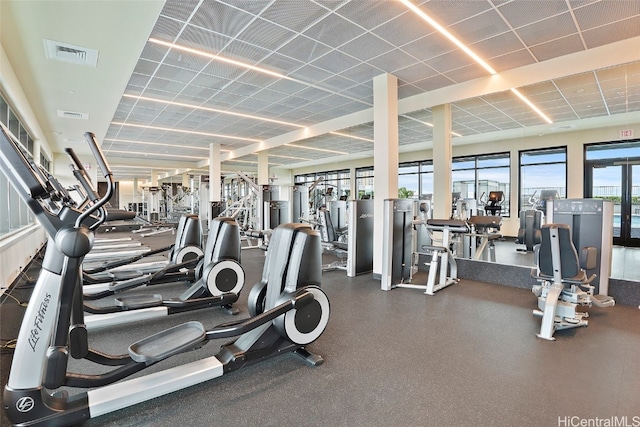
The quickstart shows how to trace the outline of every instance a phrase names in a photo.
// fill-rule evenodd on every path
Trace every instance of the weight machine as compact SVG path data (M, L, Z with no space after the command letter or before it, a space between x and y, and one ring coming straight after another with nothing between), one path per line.
M346 271L349 278L373 270L373 236L374 224L373 220L374 210L373 200L350 200L348 201L332 201L329 206L318 211L318 221L317 226L323 242L323 247L337 255L340 259L336 262L323 267L324 271L339 269ZM338 218L338 224L343 224L342 229L333 222L334 217Z
M593 283L596 294L607 295L612 263L613 227L614 208L613 202L600 199L558 199L547 202L548 218L549 222L569 225L571 229L571 238L575 248L590 247L596 248L597 255L594 267L588 270L588 274L597 274Z
M469 233L470 229L466 221L446 219L442 220L414 216L415 206L414 201L407 199L387 199L384 205L384 232L385 241L389 243L383 248L383 258L381 282L381 289L387 291L398 287L424 290L425 294L432 295L439 290L458 282L457 271L457 266L454 256L454 236L459 240L460 235ZM415 284L414 277L420 256L430 257L428 276L425 284ZM429 235L430 244L421 244L418 249L413 242L415 231L420 227L424 227Z
M540 331L536 336L548 340L554 340L554 331L559 330L587 326L588 322L588 312L576 310L581 306L613 307L616 303L614 299L608 296L594 294L595 286L591 284L596 279L596 274L587 275L587 271L595 268L597 263L598 251L595 247L582 247L579 256L571 238L571 228L565 224L548 224L542 227L542 241L536 254L536 261L537 267L531 271L531 275L542 284L532 287L532 292L537 296L538 308L532 312L542 318Z
M495 247L495 241L502 238L502 234L498 233L501 227L502 221L502 216L474 215L467 220L467 224L470 229L469 233L463 236L464 247L463 252L463 257L478 260L496 262Z
M303 223L313 221L309 211L309 191L305 185L295 185L290 188L290 218L292 222L298 222Z
M552 205L552 201L558 198L558 194L556 190L542 190L539 200L536 196L537 190L529 197L530 208L520 212L520 225L516 242L525 246L524 248L516 248L520 252L532 252L537 244L541 243L541 228L547 218L551 218L552 214L549 210Z

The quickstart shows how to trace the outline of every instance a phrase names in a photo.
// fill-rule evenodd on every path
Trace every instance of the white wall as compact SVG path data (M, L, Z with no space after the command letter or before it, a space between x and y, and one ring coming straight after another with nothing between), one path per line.
M10 235L0 236L0 294L15 280L22 268L24 268L46 241L46 234L40 225L35 224ZM5 98L34 139L35 153L42 152L50 159L54 160L51 148L47 142L31 108L11 64L8 59L1 43L0 44L0 90Z
M119 204L121 205L116 207L120 208L124 208L128 207L128 204L140 201L138 196L136 199L136 194L134 191L134 185L133 181L118 181L119 199Z
M39 224L34 224L8 236L3 237L0 241L0 295L4 292L9 285L19 276L21 270L26 267L36 254L46 240L47 236L43 228Z

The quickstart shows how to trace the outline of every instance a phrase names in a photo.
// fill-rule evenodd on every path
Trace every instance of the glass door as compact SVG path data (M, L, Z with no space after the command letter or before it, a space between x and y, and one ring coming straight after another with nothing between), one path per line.
M640 247L640 161L634 161L626 160L603 160L587 162L585 189L585 197L602 198L606 200L611 200L614 204L613 240L615 245Z
M630 183L629 188L630 195L629 200L630 207L629 214L629 239L631 243L629 246L640 246L640 164L629 165L630 173L628 177L629 183Z

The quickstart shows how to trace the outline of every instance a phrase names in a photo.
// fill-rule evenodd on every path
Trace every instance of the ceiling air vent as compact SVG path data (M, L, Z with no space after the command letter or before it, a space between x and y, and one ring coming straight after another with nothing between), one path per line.
M62 118L79 119L84 120L88 120L90 114L86 113L76 112L60 110L57 110L58 117Z
M83 47L44 39L44 41L46 58L67 62L95 67L97 66L98 54L97 50L85 48Z
M560 126L555 126L551 128L551 129L555 131L564 130L568 130L576 128L576 126L574 125L558 125Z

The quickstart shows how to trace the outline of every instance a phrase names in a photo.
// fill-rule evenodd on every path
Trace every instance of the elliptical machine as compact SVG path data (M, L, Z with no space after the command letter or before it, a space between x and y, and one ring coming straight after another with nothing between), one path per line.
M541 228L550 216L549 207L548 202L558 198L558 192L555 190L542 190L540 194L540 198L536 198L537 189L529 198L530 208L520 212L520 225L516 242L518 244L524 244L526 248L517 248L517 252L533 252L535 246L542 242Z
M91 300L103 296L118 295L111 305L99 306L85 301L83 304L84 312L93 314L85 317L85 326L90 330L95 328L108 327L200 309L214 307L220 307L230 314L236 314L240 311L231 305L237 301L245 282L245 273L240 263L241 244L239 226L234 219L225 216L212 219L204 256L195 269L196 281L185 291L175 298L166 299L159 294L144 294L132 295L128 292L120 293L136 287L136 280L150 281L144 278L110 284L101 292L93 294ZM83 293L84 301L91 298Z
M128 279L85 285L90 276L84 270L82 276L83 310L91 315L85 316L84 323L88 330L119 325L161 317L182 312L212 307L220 307L234 315L240 311L231 305L237 301L245 281L245 274L240 264L240 232L236 221L231 218L216 218L212 221L205 253L200 248L202 244L202 229L197 215L186 215L181 218L175 244L162 250L169 250L171 260L160 265L132 264L142 270L129 270L127 274L119 270L116 275L110 272L109 267L122 264L132 258L105 264L98 271L106 269L106 281L118 277ZM74 175L83 187L87 202L80 205L74 204L66 197L67 204L80 210L85 210L92 206L93 201L99 200L81 162L72 150L66 149L67 153L72 161L70 165ZM132 295L127 291L164 283L191 284L187 290L175 298L164 298L159 294L142 294ZM46 173L46 180L63 195L66 191L51 174ZM93 304L85 300L96 300L118 295L110 304Z
M517 248L517 252L533 252L534 246L541 243L542 239L541 231L542 221L542 212L540 209L540 203L536 197L537 189L529 198L530 208L520 211L520 224L516 241L517 244L525 245L525 248Z
M112 260L101 260L94 258L91 266L83 268L83 275L86 283L98 283L129 278L137 274L160 271L162 269L181 264L192 265L191 260L196 262L203 257L203 236L202 227L198 215L192 214L184 214L180 219L177 226L175 243L169 246L145 252L141 254ZM142 259L165 252L168 254L168 260L162 261L153 261L146 263L139 263ZM87 264L87 256L84 263ZM97 252L97 256L102 255Z
M187 322L133 343L125 355L108 355L89 348L87 331L83 323L81 280L81 262L93 243L95 230L106 218L103 207L113 193L114 179L93 134L84 134L109 186L103 198L95 198L85 211L60 202L59 194L26 159L5 127L0 124L0 168L39 220L49 236L46 255L20 330L7 385L4 390L3 403L9 419L13 425L68 426L215 378L253 363L288 352L296 353L314 366L323 362L322 358L306 350L306 345L316 340L323 332L329 322L329 300L319 286L321 275L321 256L319 235L304 224L286 224L276 229L266 260L259 292L251 292L249 304L258 315L248 319L224 323L206 331L200 322ZM238 336L234 342L222 346L217 355L125 381L121 380L171 356L203 347L210 340ZM69 356L115 369L102 374L92 375L68 372ZM62 387L87 388L91 389L69 396Z

